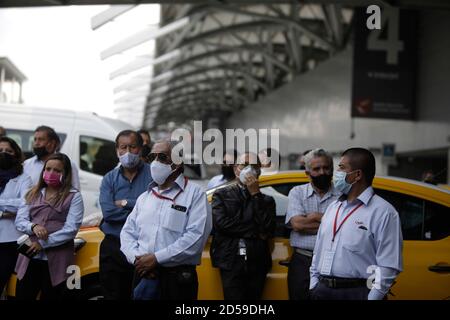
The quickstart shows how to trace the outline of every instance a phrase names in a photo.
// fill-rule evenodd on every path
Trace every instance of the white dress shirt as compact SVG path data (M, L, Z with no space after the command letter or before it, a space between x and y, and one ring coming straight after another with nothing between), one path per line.
M217 187L224 184L228 182L228 181L223 175L222 173L211 178L207 185L207 190Z
M0 196L0 211L6 211L10 212L17 213L19 208L23 201L25 195L32 186L32 182L30 177L25 173L23 173L15 178L9 180ZM15 242L22 234L19 232L17 230L14 223L15 219L11 218L0 218L0 243L9 242Z
M128 217L120 235L121 243L121 250L125 255L128 261L133 264L137 256L154 253L159 264L169 267L180 265L200 265L202 252L212 228L212 219L206 195L199 186L189 181L185 184L184 176L180 174L171 188L161 191L155 182L151 184L148 191L139 196L133 210ZM156 196L152 190L164 197L172 199L179 194L174 202ZM174 205L186 208L184 212L173 208Z
M400 218L394 207L375 193L372 187L368 187L356 200L349 204L343 197L330 204L322 220L318 233L310 272L311 276L310 289L314 288L318 283L320 275L348 278L360 278L367 279L375 274L380 276L375 279L379 284L379 288L372 287L368 296L368 300L378 300L383 298L388 292L397 275L403 270L402 252L403 244ZM336 229L349 213L359 205L361 205L344 223L337 233L333 243L333 225L339 207L339 214L336 222ZM335 252L331 264L330 274L324 274L327 252Z
M25 161L23 165L24 169L24 172L28 174L31 178L34 186L39 182L40 175L42 172L44 165L44 161L38 159L37 156L33 156ZM72 175L72 187L80 191L80 185L78 168L75 163L71 159Z

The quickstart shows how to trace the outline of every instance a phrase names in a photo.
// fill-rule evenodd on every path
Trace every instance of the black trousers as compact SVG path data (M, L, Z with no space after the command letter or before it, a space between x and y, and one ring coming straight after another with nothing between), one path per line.
M51 282L49 270L48 261L45 260L31 259L26 272L22 280L17 280L16 291L16 296L17 300L35 300L41 291L40 300L63 300L66 286L65 281L54 287Z
M158 281L157 290L158 294L157 295L159 300L197 300L198 292L198 278L196 270L196 266L190 265L181 265L183 266L169 267L158 266L156 270L156 281ZM133 289L138 285L142 278L135 273L135 277L133 281Z
M288 282L289 300L309 300L310 271L310 267L312 262L312 258L294 251L289 265L287 278Z
M161 300L197 300L198 292L198 278L196 270L196 266L192 266L184 265L185 266L169 267L159 267L158 272L160 295Z
M245 260L244 256L237 256L232 266L231 270L220 269L224 296L224 300L259 300L261 299L266 279L267 271L263 264L254 261L252 262Z
M129 264L124 254L120 250L120 239L110 235L106 235L100 246L100 259L99 263L100 275L100 282L105 300L130 300L132 296L132 289L134 269L133 265Z
M0 295L4 289L14 271L17 260L18 255L16 242L7 242L3 243L0 243Z
M315 288L311 292L311 300L368 300L368 295L370 290L365 286L356 287L352 288L328 288L324 283L319 282Z

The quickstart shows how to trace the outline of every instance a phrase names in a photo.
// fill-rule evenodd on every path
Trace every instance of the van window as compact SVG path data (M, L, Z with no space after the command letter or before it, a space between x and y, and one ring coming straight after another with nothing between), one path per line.
M394 206L399 214L401 222L403 239L406 240L424 240L424 235L423 225L425 210L424 205L425 201L419 198L394 192L377 189L374 192Z
M22 130L6 128L7 136L11 138L16 141L16 142L21 148L24 154L26 159L30 158L33 154L34 130ZM66 138L66 134L61 133L57 133L60 139L61 143L61 148L64 143Z
M425 210L424 233L424 240L439 240L448 237L450 234L450 208L430 201L425 201Z
M90 136L80 136L80 144L79 148L80 152L80 169L86 171L103 176L117 166L118 160L116 153L115 142Z

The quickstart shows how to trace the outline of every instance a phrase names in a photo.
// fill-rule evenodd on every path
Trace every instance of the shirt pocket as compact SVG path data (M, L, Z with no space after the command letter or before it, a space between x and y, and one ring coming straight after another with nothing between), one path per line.
M371 246L371 234L369 230L362 229L358 227L354 227L346 236L343 240L343 247L350 251L354 252L365 253Z
M173 208L169 208L168 212L166 213L164 217L162 226L167 229L176 232L180 233L184 230L184 226L186 221L186 212L184 212L177 210Z

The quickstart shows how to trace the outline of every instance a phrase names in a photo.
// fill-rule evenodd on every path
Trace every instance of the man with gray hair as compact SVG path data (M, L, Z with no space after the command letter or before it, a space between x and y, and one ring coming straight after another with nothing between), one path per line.
M198 291L198 280L196 268L201 262L202 252L211 230L212 220L206 195L200 187L186 178L183 174L183 162L178 163L172 141L160 141L153 145L149 158L151 162L150 169L153 181L145 192L140 195L120 234L121 248L129 263L135 266L136 275L134 295L135 299L153 299L157 297L163 300L196 300Z
M286 224L291 230L290 237L290 241L293 251L288 270L288 280L289 298L292 300L305 300L309 299L309 290L310 274L309 269L311 265L316 236L322 217L328 206L330 204L339 197L339 193L335 190L331 182L333 174L333 160L330 154L322 149L314 149L305 155L305 170L310 182L306 184L294 187L289 194L288 208L286 218Z

